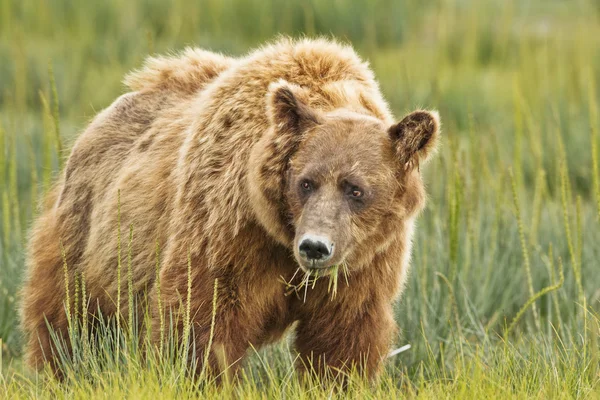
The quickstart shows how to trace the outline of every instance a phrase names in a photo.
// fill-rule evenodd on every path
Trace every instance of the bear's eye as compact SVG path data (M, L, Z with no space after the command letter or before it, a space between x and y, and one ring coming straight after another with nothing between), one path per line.
M300 187L305 191L311 191L313 189L313 185L309 181L305 180L306 181L302 181Z
M356 198L360 198L363 196L363 192L360 188L354 187L351 191L350 193L351 197Z

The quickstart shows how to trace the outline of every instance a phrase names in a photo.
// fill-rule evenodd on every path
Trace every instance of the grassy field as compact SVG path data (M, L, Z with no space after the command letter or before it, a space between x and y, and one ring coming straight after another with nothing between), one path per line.
M407 1L378 0L297 1L267 0L132 1L0 0L0 398L164 397L181 398L208 395L247 398L297 397L418 398L600 398L600 114L600 2L589 0L478 1L474 0ZM320 382L300 382L293 372L293 353L286 343L251 354L240 383L218 387L209 381L197 384L183 377L176 365L143 361L131 347L105 368L90 360L61 384L46 375L32 373L21 363L22 339L18 326L18 289L23 276L28 227L36 213L36 205L57 174L75 137L92 117L125 90L120 79L152 53L166 53L194 45L238 56L280 33L295 35L331 35L351 43L371 64L397 116L418 107L438 108L443 122L443 141L439 156L424 169L430 200L417 228L410 281L396 312L402 332L396 343L413 347L389 360L380 382L371 386L355 376L344 394Z

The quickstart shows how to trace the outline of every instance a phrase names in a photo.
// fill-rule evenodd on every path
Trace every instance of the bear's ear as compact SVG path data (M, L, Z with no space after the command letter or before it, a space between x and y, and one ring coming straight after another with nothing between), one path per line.
M300 134L310 127L317 125L321 123L321 119L317 112L313 110L300 99L298 94L303 90L296 85L281 80L270 85L267 96L267 113L271 123L279 130Z
M401 163L407 170L424 163L435 150L440 132L440 123L439 114L435 111L418 110L411 113L406 116L398 123L390 127L388 131L389 134Z

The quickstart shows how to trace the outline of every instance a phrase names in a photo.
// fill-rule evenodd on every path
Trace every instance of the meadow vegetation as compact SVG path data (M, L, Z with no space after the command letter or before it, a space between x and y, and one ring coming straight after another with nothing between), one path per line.
M420 398L600 398L600 2L596 0L477 1L473 0L379 0L295 1L267 0L134 1L0 0L0 398L156 397L183 398L207 395L253 398L291 397ZM237 56L277 35L331 35L354 46L373 68L397 116L419 107L438 108L444 125L439 156L422 168L429 193L429 205L418 222L408 286L395 312L402 331L395 345L411 344L411 348L389 359L380 381L373 386L354 375L344 393L317 381L301 382L293 371L294 355L288 341L252 354L239 381L218 386L210 381L192 381L184 376L178 357L142 358L134 343L141 334L125 323L117 332L107 320L93 350L86 341L85 327L73 325L73 338L78 344L78 357L63 383L26 369L21 360L23 342L18 325L19 286L23 278L28 229L43 195L55 179L73 141L91 118L124 91L121 81L126 72L138 67L149 54L177 51L190 44ZM127 279L127 227L123 227L123 279ZM85 298L85 282L76 295Z

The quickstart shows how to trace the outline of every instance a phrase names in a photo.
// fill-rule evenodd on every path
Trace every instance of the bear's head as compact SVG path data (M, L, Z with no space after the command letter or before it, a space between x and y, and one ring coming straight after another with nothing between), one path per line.
M405 116L400 122L386 126L380 119L343 109L326 111L310 106L310 93L296 85L281 81L270 85L267 100L267 115L271 125L270 129L253 149L250 161L249 187L251 203L258 220L275 239L292 250L296 260L303 270L327 274L331 267L345 263L350 270L363 267L376 252L391 244L395 235L405 227L424 206L425 194L419 168L434 151L439 135L439 118L436 112L416 111Z

